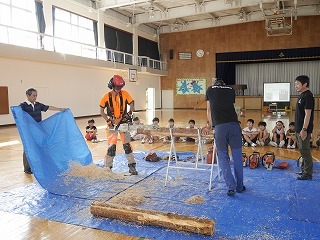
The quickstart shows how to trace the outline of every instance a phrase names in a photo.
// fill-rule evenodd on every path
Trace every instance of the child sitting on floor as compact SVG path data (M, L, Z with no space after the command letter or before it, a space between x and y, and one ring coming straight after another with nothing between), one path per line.
M276 125L272 131L272 141L270 143L271 146L276 147L280 147L280 148L284 146L285 144L285 130L284 123L280 120L276 122Z
M319 129L317 136L316 144L319 149L320 147L320 131Z
M257 142L256 140L257 145L264 146L268 146L270 142L270 134L266 128L266 122L262 121L258 123L258 137Z
M98 142L97 138L96 134L97 136L97 129L94 125L95 123L94 119L90 119L89 121L88 119L88 126L86 128L86 134L85 136L86 140L91 141L95 143Z
M188 123L188 126L185 128L190 129L194 129L195 127L195 121L194 119L190 119ZM196 140L195 138L187 137L186 138L182 138L182 142L195 142Z
M247 122L247 127L246 127L242 130L243 142L244 143L243 146L248 146L249 143L251 145L249 146L255 147L256 145L255 141L256 142L258 134L258 130L253 126L254 122L254 120L252 119L248 119Z
M156 142L160 140L160 137L159 136L155 136L151 135L151 132L147 130L146 129L144 137L141 142L143 145L145 142L149 142L147 143L152 144L154 142ZM158 117L154 117L152 121L152 125L159 126L159 119Z
M290 149L290 148L294 149L296 147L297 141L295 134L295 124L296 123L292 122L289 124L289 128L286 133L287 143L287 148Z
M170 128L175 129L173 128L178 128L178 126L174 123L174 119L172 118L171 117L168 121L168 126L167 124L166 128ZM171 140L171 137L170 136L166 136L165 138L164 136L163 143L165 143L169 140ZM174 141L178 141L179 139L179 137L175 137L174 140Z
M130 130L130 135L131 141L139 140L143 139L144 135L144 134L137 133L139 132L136 130L132 130L131 132ZM133 125L143 125L143 123L141 123L139 118L138 117L134 117L133 120Z

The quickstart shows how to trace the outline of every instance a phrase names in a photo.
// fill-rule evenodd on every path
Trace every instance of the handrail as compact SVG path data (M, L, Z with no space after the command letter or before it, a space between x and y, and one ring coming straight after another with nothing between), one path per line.
M1 24L0 25L0 43L2 43L20 46L44 50L48 51L57 52L79 56L83 57L92 58L105 61L110 61L115 64L120 63L137 66L141 66L139 63L140 56L136 62L136 57L132 54L127 53L111 49L101 47L76 41L53 36L46 34ZM152 68L163 70L166 70L166 63L161 61L148 58L148 66L150 66L150 61ZM26 35L22 38L18 35L22 35L24 34ZM9 35L14 35L14 39L10 39L13 38ZM1 28L5 28L4 32ZM156 67L153 66L160 66Z
M160 70L167 70L167 62L164 62L159 60L151 59L150 57L144 56L138 56L138 66L145 67L147 67Z

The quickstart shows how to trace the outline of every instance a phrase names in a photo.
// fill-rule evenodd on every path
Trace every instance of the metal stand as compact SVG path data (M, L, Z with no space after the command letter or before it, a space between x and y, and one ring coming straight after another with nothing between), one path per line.
M218 165L218 171L219 181L220 179L220 170L218 162L218 158L216 152L216 148L214 144L213 146L213 150L212 161L210 169L206 168L209 166L204 162L203 151L203 143L201 133L201 129L198 129L198 146L197 151L196 158L194 163L182 162L178 162L176 152L173 134L171 129L169 129L170 133L171 141L170 146L169 157L167 166L165 182L166 187L169 175L169 171L171 168L176 169L183 169L187 170L204 171L210 171L209 187L209 191L211 190L212 186L213 173L213 169L214 165ZM172 157L173 155L174 157L174 165L170 165ZM216 158L217 160L217 164L214 164L214 159ZM199 163L199 159L201 159L201 163ZM199 168L201 167L207 167L205 168Z

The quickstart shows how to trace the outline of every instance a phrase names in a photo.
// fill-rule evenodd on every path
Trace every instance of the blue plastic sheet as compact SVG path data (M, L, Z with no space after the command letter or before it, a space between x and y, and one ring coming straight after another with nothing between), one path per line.
M208 192L209 172L170 169L169 182L165 188L164 183L167 160L153 163L142 160L146 153L142 151L134 151L139 175L128 177L121 181L107 180L93 182L86 184L85 179L76 178L71 183L66 184L60 174L66 170L71 159L84 165L92 163L92 158L81 133L76 124L70 111L58 113L40 123L34 122L32 118L18 107L12 107L13 112L30 164L41 187L36 183L0 194L0 210L33 216L88 227L153 239L264 239L320 239L320 226L319 222L320 208L317 201L320 197L319 174L320 164L314 162L314 173L312 181L295 181L297 168L295 162L289 161L289 169L275 169L269 171L262 167L253 170L248 168L244 168L244 183L247 189L244 193L230 197L226 196L226 186L223 180L219 181L216 175L218 169L214 168L213 190ZM122 192L125 193L128 188L139 191L144 188L146 199L137 207L142 208L209 218L216 220L215 233L212 237L189 233L177 232L159 227L151 226L143 226L114 219L105 219L92 216L89 209L93 199L110 199ZM119 154L115 160L115 171L127 171L127 163L124 154ZM189 204L185 200L196 195L203 197L206 201L201 204ZM180 160L192 161L193 153L177 153ZM156 155L163 156L169 154L161 152ZM281 161L277 160L276 165Z
M137 163L137 169L140 174L134 177L127 177L122 180L106 181L103 179L92 179L89 181L83 177L72 177L65 174L69 168L70 163L78 163L85 166L93 163L92 155L87 145L81 132L78 127L70 110L69 109L63 112L59 112L41 122L37 122L28 114L22 110L20 106L11 107L11 108L29 163L36 179L42 187L51 193L87 199L108 199L119 192L124 190L156 171L165 165L157 163L147 166L140 166ZM116 156L114 163L114 171L119 172L123 171L128 172L127 161L119 161L119 156ZM143 151L133 153L137 159L141 159L146 155Z
M158 168L152 174L137 182L129 188L134 191L140 191L144 188L146 199L137 207L142 208L183 214L214 219L216 223L214 236L203 236L198 234L179 232L155 226L145 226L113 219L108 219L92 216L89 210L92 200L76 198L69 196L60 196L48 193L36 183L4 193L0 194L0 210L28 215L77 225L153 239L184 239L276 239L291 240L302 239L320 239L320 224L315 222L304 219L299 220L300 215L298 205L292 205L292 200L297 196L301 199L307 189L313 186L312 197L309 193L305 198L304 203L311 202L320 198L320 190L314 188L318 182L320 164L315 163L314 181L295 181L295 173L296 169L292 160L288 169L274 169L270 172L262 167L253 170L248 168L244 169L246 192L230 197L226 196L226 187L223 180L219 181L215 175L212 192L207 190L209 173L189 170L182 171L170 170L170 182L164 187L165 169L166 160L155 163L143 161L144 152L136 152L138 164L143 168ZM307 204L307 213L310 218L316 219L319 215L319 209L318 205ZM190 204L184 200L196 195L203 197L206 201L201 204ZM124 154L119 154L119 161L125 164L126 160ZM289 212L293 208L298 211ZM291 188L293 181L295 187ZM156 153L159 155L167 153Z
M92 163L92 156L90 151L87 146L70 110L59 112L48 118L38 123L28 114L22 110L20 106L13 106L11 109L22 141L27 158L35 177L42 187L53 193L60 193L56 187L56 185L62 184L60 174L66 171L71 161L75 161L83 165L87 165Z

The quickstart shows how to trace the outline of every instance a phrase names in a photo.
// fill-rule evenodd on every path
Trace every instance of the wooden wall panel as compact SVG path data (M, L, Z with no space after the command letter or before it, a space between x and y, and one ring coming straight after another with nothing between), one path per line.
M8 91L8 87L6 86L0 86L0 114L9 114L9 102Z
M262 108L262 101L260 96L256 96L258 97L247 97L244 99L245 105L245 109L248 110L261 110Z
M282 49L316 47L320 47L320 16L309 16L307 17L298 17L298 20L293 22L293 34L289 36L267 37L264 21L245 23L233 25L218 27L175 33L160 34L160 53L166 53L168 65L168 76L161 78L161 88L165 90L175 89L175 78L207 78L207 86L211 85L211 79L215 76L216 70L216 61L215 57L216 53L231 52L252 51ZM191 95L185 96L175 96L174 108L193 108L199 100L205 98ZM192 60L178 60L178 52L192 52ZM198 58L195 53L199 49L203 49L205 53L202 58ZM174 58L169 60L169 50L174 49Z
M320 100L320 99L319 95L318 97L315 97L315 111L318 111L320 106L319 104Z
M244 108L244 97L241 97L237 96L235 100L235 104L233 105L240 107L240 108Z
M291 105L293 110L295 110L296 105L298 98L298 96L291 96L290 99L290 105Z

